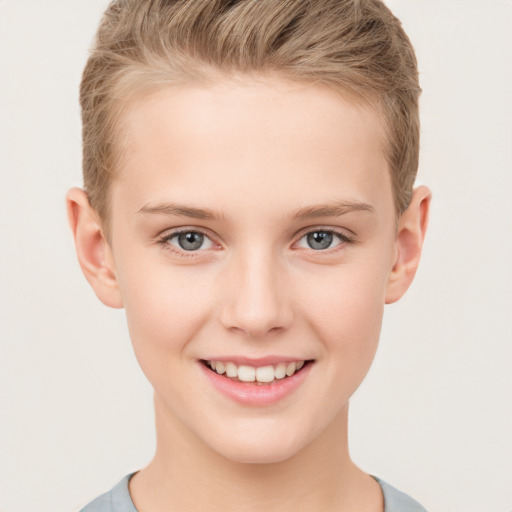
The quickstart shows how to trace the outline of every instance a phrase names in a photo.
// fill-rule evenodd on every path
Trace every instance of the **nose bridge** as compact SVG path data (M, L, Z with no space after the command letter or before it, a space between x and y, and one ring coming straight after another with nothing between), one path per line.
M292 317L290 298L284 281L285 277L278 258L272 252L271 248L263 248L257 249L253 248L243 249L233 256L230 263L229 284L226 288L226 294L222 316L223 325L228 329L242 331L246 334L253 337L259 337L271 332L282 330L288 327Z

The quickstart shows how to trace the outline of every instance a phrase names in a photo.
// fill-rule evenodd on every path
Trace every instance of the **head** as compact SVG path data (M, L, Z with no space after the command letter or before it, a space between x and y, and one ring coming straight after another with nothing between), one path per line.
M287 459L346 423L347 402L368 371L377 346L384 304L396 301L411 283L419 260L430 196L426 188L412 189L418 163L418 84L414 53L399 23L381 2L326 0L312 2L272 0L210 1L124 1L113 2L105 15L82 81L85 192L73 190L67 200L82 269L102 302L114 307L125 307L136 356L155 389L158 426L230 459L243 462L274 462ZM236 384L211 370L212 360L217 369L227 366L262 368L299 362L299 372L268 385Z
M84 71L80 94L83 122L83 162L84 186L91 204L101 217L108 233L110 185L120 171L125 150L123 115L131 100L159 89L175 86L209 84L238 78L274 76L300 83L321 84L375 110L383 126L386 139L385 149L390 171L397 215L401 214L409 203L418 166L419 140L418 98L420 93L415 55L409 40L400 23L380 0L324 0L312 2L297 0L254 0L197 2L184 0L120 0L110 3L99 28L95 44Z

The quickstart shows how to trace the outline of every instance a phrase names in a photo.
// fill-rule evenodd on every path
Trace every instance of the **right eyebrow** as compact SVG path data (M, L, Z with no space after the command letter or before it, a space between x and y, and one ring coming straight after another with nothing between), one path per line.
M194 207L186 205L182 205L174 203L169 203L165 203L147 204L140 208L137 213L148 214L160 214L172 216L178 216L206 220L213 220L219 217L213 210Z

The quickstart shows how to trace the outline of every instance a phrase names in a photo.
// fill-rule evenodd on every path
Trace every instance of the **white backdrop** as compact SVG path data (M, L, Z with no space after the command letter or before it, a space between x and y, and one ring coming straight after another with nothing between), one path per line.
M512 508L512 206L512 2L496 0L389 0L388 4L402 20L416 48L421 70L423 135L420 179L434 190L433 211L422 264L413 288L401 302L387 308L381 343L372 371L352 401L351 448L353 458L365 469L413 495L432 512L510 512ZM132 354L122 311L110 310L98 302L79 271L65 217L64 198L68 187L81 184L78 84L90 42L106 0L2 0L0 10L0 512L71 512L150 460L154 446L151 392Z

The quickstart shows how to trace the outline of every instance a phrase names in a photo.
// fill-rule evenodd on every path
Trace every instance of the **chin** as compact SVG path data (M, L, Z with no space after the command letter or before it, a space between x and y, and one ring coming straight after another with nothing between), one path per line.
M290 449L283 449L281 448L277 450L268 448L262 449L261 446L251 446L245 447L231 446L226 450L218 453L233 462L248 464L273 464L283 462L291 458L297 453L296 450Z
M304 439L301 443L301 437L282 430L279 432L265 430L254 426L252 427L247 427L242 431L235 432L231 431L229 434L222 437L218 436L210 443L210 447L220 455L233 462L249 464L271 464L283 462L293 457L307 444Z

